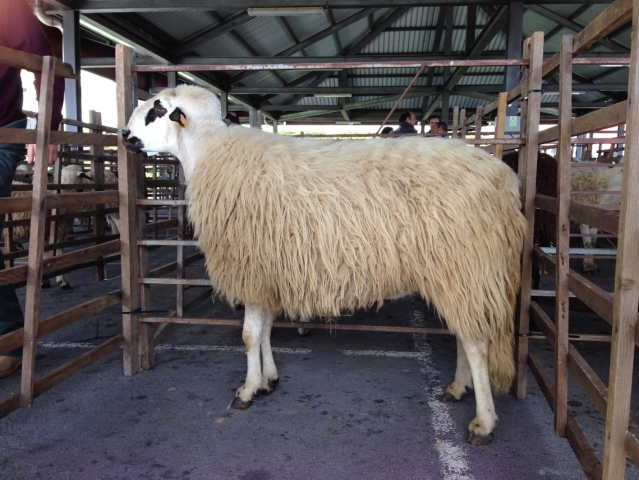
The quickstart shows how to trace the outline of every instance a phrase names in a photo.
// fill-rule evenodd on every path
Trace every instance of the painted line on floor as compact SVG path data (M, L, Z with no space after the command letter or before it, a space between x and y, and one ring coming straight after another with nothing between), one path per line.
M350 356L376 356L380 357L403 358L419 358L423 355L419 352L388 351L362 350L339 350L339 352L345 355Z
M241 346L226 346L204 345L182 345L160 344L154 349L159 350L194 351L214 351L231 352L246 353L245 347ZM37 345L41 347L52 348L93 348L100 345L86 342L38 342ZM273 353L286 354L295 354L306 355L311 353L312 349L302 348L286 348L272 347Z
M463 448L447 439L454 435L456 427L450 412L451 406L441 402L440 399L444 392L444 388L438 379L439 373L433 361L433 354L426 334L413 334L415 348L419 354L418 361L421 371L425 376L427 380L424 385L427 401L436 438L435 446L442 465L442 479L449 480L472 480L475 478L469 473L470 467ZM425 326L424 314L419 310L414 310L409 317L411 326Z
M159 344L155 350L197 351L219 351L245 353L245 347L241 346L190 345ZM419 352L387 351L365 350L338 350L339 353L349 356L371 356L395 358L410 358L419 359L423 355ZM37 346L49 348L93 348L99 345L86 342L38 342ZM273 353L307 355L313 352L307 348L294 348L272 347Z

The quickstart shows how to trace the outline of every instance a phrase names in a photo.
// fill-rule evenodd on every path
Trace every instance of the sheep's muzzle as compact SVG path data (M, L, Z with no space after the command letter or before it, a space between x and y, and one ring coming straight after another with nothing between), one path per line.
M136 154L140 152L144 147L143 142L138 138L134 136L129 138L130 132L129 130L124 130L122 133L123 140L128 152L132 154Z

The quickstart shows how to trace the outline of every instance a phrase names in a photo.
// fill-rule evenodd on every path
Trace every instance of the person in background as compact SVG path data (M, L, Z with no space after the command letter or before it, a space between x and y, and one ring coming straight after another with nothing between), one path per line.
M428 120L430 129L429 133L437 133L438 127L439 122L440 124L441 119L439 115L431 115Z
M393 128L388 126L386 127L384 127L381 132L381 135L388 135L392 133L393 132Z
M449 138L448 131L448 124L443 121L439 121L438 124L434 133L435 133L444 138Z
M53 56L53 50L39 22L32 12L26 0L0 0L0 46L9 48L41 56ZM0 65L0 128L26 128L26 116L22 111L23 91L19 69ZM18 163L24 159L26 154L29 163L33 163L35 156L35 145L11 144L0 144L0 197L10 197L11 186ZM0 335L22 328L24 324L24 316L13 285L2 285L0 289ZM64 99L64 79L58 76L54 84L51 129L57 130L62 119L62 107ZM22 349L20 348L0 355L0 378L9 376L17 371L22 361ZM49 164L54 164L58 157L57 146L51 144L48 159ZM41 73L35 72L35 90L39 97ZM4 257L0 249L0 270L4 270ZM0 217L0 233L4 228L4 217L3 213Z
M224 118L225 122L229 125L234 124L241 125L241 123L236 112L228 112Z
M393 132L396 134L416 134L417 130L415 129L415 125L417 122L416 114L411 111L405 111L400 115L399 122L399 127Z

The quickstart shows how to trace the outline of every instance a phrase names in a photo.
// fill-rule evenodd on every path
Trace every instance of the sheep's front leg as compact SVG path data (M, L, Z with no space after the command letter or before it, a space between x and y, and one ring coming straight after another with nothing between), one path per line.
M270 338L273 321L273 314L269 311L265 310L262 312L263 324L261 339L262 371L261 386L257 394L268 395L274 392L279 380L277 369L273 358Z
M466 353L470 368L475 391L476 403L476 416L469 426L469 436L467 441L473 445L484 445L490 443L493 438L493 432L499 421L495 411L493 399L490 384L488 369L488 339L465 342L463 343L463 347Z
M237 390L235 398L231 404L231 408L246 409L250 407L253 399L262 385L262 377L260 351L262 339L262 335L265 325L265 311L260 307L252 305L246 305L242 337L247 351L247 374L245 384Z
M598 268L594 261L593 256L586 256L583 261L583 269L584 273L589 274L593 274L598 272ZM590 234L594 235L598 233L598 229L584 224L580 224L579 227L580 233L586 235ZM596 237L582 237L583 245L584 249L594 249L596 242Z
M307 336L309 333L309 329L303 328L298 328L298 335L301 336ZM304 316L302 316L299 318L300 322L308 323L310 320Z
M441 401L446 403L460 401L464 395L473 391L473 379L467 357L462 343L458 337L457 339L457 363L454 381L449 385L441 399Z

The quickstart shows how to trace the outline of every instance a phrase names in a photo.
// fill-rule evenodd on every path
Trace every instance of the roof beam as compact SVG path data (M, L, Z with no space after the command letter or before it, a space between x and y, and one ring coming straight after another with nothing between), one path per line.
M476 39L469 51L465 54L467 59L475 59L483 52L485 48L497 33L501 30L508 18L507 14L508 10L508 6L500 6L491 17L482 31ZM468 69L468 67L456 68L456 69L446 81L442 88L442 92L436 96L427 109L423 113L422 120L426 119L435 109L442 97L442 93L452 89L457 83L462 76Z
M182 42L175 52L176 56L182 56L192 51L199 46L222 34L227 33L247 22L254 18L250 17L247 12L239 12L233 15L222 23L209 27L196 33L189 38Z
M440 0L308 0L301 1L279 0L128 0L124 3L120 0L76 0L75 2L58 0L64 7L66 3L82 13L148 12L155 11L202 10L223 10L236 11L251 8L270 8L300 6L309 6L335 8L361 8L370 7L383 8L403 6L410 6L417 7L450 5L450 2L444 2ZM533 3L542 4L610 4L613 0L589 0L585 1L571 0L538 0ZM508 5L510 0L457 0L454 5Z
M301 42L300 42L274 56L277 57L288 57L329 36L343 28L356 22L374 12L377 9L364 9L323 30ZM255 73L254 71L247 71L233 77L234 83L236 83L249 76Z
M572 30L577 33L583 30L585 27L552 11L544 7L537 5L529 5L524 8L535 12L558 23L559 25ZM611 40L604 38L596 42L599 44L615 52L621 51L624 52L628 52L629 48L613 39Z
M373 27L367 34L353 45L354 46L349 47L345 54L346 56L353 55L358 53L369 44L390 25L402 16L409 10L409 7L400 7L395 10L379 21Z

